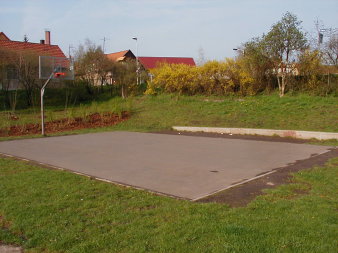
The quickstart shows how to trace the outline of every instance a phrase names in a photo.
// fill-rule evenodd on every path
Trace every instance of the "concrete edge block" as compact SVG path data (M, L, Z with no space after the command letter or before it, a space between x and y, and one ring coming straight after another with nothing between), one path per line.
M230 134L251 135L255 135L272 136L276 135L282 137L291 137L301 139L311 139L326 140L333 139L338 140L338 133L330 132L303 131L293 130L284 130L264 129L242 128L225 128L203 127L193 127L173 126L172 129L178 131L198 132L217 133Z

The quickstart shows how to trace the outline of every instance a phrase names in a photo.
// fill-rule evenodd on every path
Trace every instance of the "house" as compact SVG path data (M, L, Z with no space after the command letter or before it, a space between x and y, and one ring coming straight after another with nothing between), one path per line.
M183 64L191 66L196 66L196 65L193 58L183 57L138 57L139 61L145 70L146 69L148 72L148 77L149 75L151 81L153 80L153 76L149 71L158 67L159 67L164 64Z
M142 56L137 58L145 70L150 70L160 66L160 65L165 63L170 64L185 64L190 66L194 66L196 65L193 58L181 57L146 57ZM117 52L105 55L111 60L115 62L122 62L128 60L126 59L131 59L135 60L136 56L133 54L131 50L126 50L118 52Z
M34 43L26 41L15 41L11 40L7 37L5 33L0 32L0 50L10 51L18 53L28 53L35 54L38 56L47 56L62 57L66 57L58 45L52 45L51 40L50 31L45 31L45 39L40 41L40 43ZM19 83L17 79L13 78L7 78L12 80L10 80L8 89L16 89L19 87ZM1 54L0 58L3 57ZM1 82L0 85L1 87Z
M108 58L109 59L115 62L120 62L124 61L128 59L136 59L135 55L133 54L131 50L124 50L119 52L107 54L106 55Z
M149 72L150 70L160 66L161 65L166 63L167 64L185 64L191 66L196 66L196 65L193 58L181 57L147 57L141 56L143 57L138 57L138 60L140 64L139 73L142 71L147 71L152 80L152 76ZM131 50L126 50L118 52L117 52L105 55L111 60L115 62L123 62L129 59L134 60L136 60L136 56L133 54ZM112 84L113 82L112 78L107 78L107 84ZM111 76L111 73L108 75Z
M181 57L138 57L139 61L146 70L150 70L160 66L162 64L183 64L191 66L196 66L196 65L193 58Z
M11 40L2 32L0 32L0 47L1 49L10 50L18 52L30 52L35 53L38 55L45 56L66 57L58 45L52 45L51 42L50 31L46 31L45 34L45 40L40 40L40 43L25 42L19 41L15 41Z
M282 76L280 75L284 74L295 76L298 76L299 74L299 70L297 64L293 63L287 64L282 63L284 64L280 64L278 69L274 68L272 69L272 73L278 76Z

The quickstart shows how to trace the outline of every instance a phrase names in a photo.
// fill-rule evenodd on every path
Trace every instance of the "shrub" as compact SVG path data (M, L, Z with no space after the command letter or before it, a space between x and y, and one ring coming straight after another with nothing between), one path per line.
M165 64L151 71L151 73L154 77L152 82L148 84L148 88L145 93L148 94L155 94L157 90L162 90L166 92L190 95L201 94L210 95L214 94L219 95L229 94L238 92L242 95L253 95L257 91L253 89L253 85L254 80L241 64L239 62L232 59L227 59L224 61L210 61L201 66L196 67L182 64Z

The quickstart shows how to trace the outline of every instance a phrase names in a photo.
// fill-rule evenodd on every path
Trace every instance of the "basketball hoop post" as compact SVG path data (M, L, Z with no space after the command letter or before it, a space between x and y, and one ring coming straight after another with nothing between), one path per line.
M45 83L42 87L40 92L41 108L41 132L42 136L45 136L44 125L44 100L43 100L45 89L47 85L50 81L54 74L54 73L55 72L51 73L50 77L47 79Z

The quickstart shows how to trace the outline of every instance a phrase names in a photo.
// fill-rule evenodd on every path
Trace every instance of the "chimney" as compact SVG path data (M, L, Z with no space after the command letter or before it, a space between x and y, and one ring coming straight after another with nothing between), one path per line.
M40 44L45 44L45 40L40 40Z
M50 45L51 45L50 31L46 30L45 33L45 44Z

